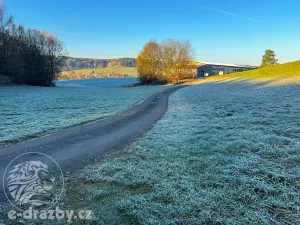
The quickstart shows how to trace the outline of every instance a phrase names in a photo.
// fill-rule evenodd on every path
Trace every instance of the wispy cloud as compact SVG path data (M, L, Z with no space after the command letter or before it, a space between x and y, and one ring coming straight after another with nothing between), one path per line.
M228 15L241 18L242 19L243 19L254 22L260 23L264 23L266 22L262 21L252 18L237 14L222 10L218 9L205 6L203 6L203 5L199 7L212 11Z

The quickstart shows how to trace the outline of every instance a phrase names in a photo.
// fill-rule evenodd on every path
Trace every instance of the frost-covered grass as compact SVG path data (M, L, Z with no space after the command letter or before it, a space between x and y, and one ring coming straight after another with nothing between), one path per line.
M50 88L26 86L0 87L0 146L12 142L16 142L46 134L56 132L69 127L80 124L114 115L131 107L135 104L141 101L151 94L164 88L163 86L145 86L130 88L115 88L83 87L60 87Z
M68 193L65 197L74 208L89 208L94 210L95 220L100 224L300 224L300 116L300 86L294 85L267 86L242 82L212 82L183 88L170 97L169 110L148 134L123 151L81 171L78 175L67 182Z
M111 88L129 86L131 86L139 82L137 77L128 77L124 78L97 78L89 79L71 80L59 81L55 82L57 88L58 87L94 87Z

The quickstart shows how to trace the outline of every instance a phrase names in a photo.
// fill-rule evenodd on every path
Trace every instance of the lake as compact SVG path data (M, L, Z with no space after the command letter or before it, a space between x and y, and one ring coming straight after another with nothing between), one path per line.
M102 78L88 79L74 80L60 81L55 81L56 87L91 87L110 88L117 88L138 83L138 78L136 77L127 77L125 78Z

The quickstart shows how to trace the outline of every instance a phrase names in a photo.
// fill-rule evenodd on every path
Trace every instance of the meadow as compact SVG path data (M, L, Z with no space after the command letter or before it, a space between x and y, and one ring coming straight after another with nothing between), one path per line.
M85 79L76 80L72 80L56 81L55 84L56 87L90 87L109 88L116 88L133 86L139 82L137 77L127 77L125 78L100 78L102 79L97 78Z
M152 86L134 87L126 88L120 86L136 83L136 78L112 78L110 79L96 79L77 81L58 82L57 87L49 88L45 87L23 86L14 86L0 87L0 145L5 145L11 143L18 142L46 134L53 133L73 126L108 117L124 111L146 98L148 96L164 88L163 86Z
M168 111L149 133L121 152L113 154L102 161L86 168L67 181L67 194L64 199L74 208L93 208L95 219L100 224L298 224L300 220L300 171L299 167L300 159L300 72L298 62L293 64L297 69L290 73L287 69L291 64L280 66L280 71L270 67L261 70L223 76L218 76L199 81L199 83L179 90L170 97ZM272 71L272 74L263 75L265 71ZM288 72L282 74L283 69Z
M72 70L70 71L63 71L60 76L59 78L60 80L79 79L101 77L105 77L116 74L125 74L129 76L137 76L138 73L136 67L112 66L114 67L99 68L91 69Z

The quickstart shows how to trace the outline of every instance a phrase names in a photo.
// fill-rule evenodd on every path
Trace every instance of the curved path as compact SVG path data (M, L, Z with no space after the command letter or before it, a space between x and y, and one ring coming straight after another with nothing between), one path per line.
M7 166L15 157L27 152L39 152L47 154L54 159L61 167L64 174L74 171L94 162L102 157L106 154L119 149L133 142L140 136L151 129L154 123L163 116L167 109L169 95L184 86L175 86L156 93L149 97L141 103L126 111L117 115L101 120L81 126L75 127L61 132L20 143L15 145L11 145L4 148L0 148L0 200L3 192L2 177Z

